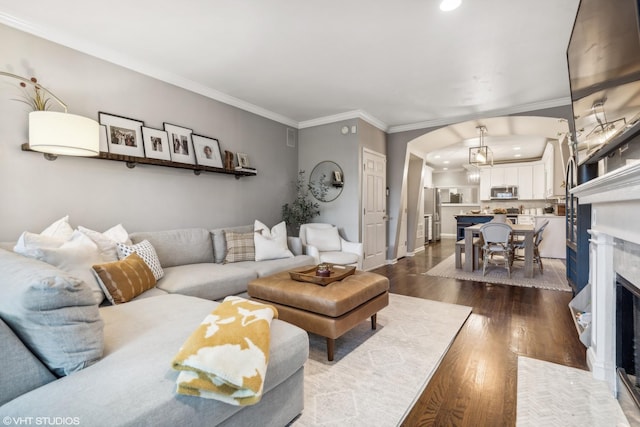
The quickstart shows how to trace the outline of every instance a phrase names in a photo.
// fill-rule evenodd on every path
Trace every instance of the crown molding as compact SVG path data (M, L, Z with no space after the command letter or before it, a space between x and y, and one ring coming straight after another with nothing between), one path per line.
M188 79L183 78L172 73L164 72L149 64L108 49L78 39L53 28L38 26L0 11L0 22L8 26L81 52L134 71L207 97L220 102L298 129L298 122L292 119L242 100L227 94L205 86Z
M451 117L439 119L430 120L411 124L394 126L389 127L387 131L389 134L448 125L459 123L481 118L496 117L540 110L544 109L570 105L571 101L570 97L565 97L552 100L543 101L505 108L455 117Z
M388 127L385 123L366 112L362 110L353 110L346 112L337 114L304 121L299 122L298 128L301 129L339 122L342 121L354 119L361 119L375 127L385 132L387 131Z

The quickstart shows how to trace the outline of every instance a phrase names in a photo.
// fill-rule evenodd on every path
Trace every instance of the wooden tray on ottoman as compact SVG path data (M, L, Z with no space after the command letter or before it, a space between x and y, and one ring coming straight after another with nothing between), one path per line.
M298 281L313 283L318 285L325 286L333 282L341 280L350 275L354 274L356 267L330 264L330 277L324 277L318 276L315 274L317 266L315 266L289 272L291 279Z

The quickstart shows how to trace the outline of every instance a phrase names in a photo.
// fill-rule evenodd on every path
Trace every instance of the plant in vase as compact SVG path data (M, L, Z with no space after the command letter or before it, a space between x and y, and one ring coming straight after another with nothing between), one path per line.
M310 191L310 187L305 177L305 171L302 170L298 172L297 180L295 184L296 188L296 197L293 202L282 205L282 219L287 223L288 234L294 236L298 236L301 225L309 222L314 217L320 214L319 204L311 199Z
M13 99L16 101L21 102L29 106L32 111L49 111L51 99L45 95L48 91L40 85L35 77L31 77L29 80L31 83L33 90L32 94L27 88L27 79L17 76L15 76L22 80L19 84L23 91L22 99Z
M493 208L494 217L493 221L496 222L506 222L507 219L506 214L507 214L507 210L503 208L495 208L494 210Z

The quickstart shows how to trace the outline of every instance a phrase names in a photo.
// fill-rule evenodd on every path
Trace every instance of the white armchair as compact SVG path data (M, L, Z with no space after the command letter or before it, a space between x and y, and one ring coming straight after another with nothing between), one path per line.
M335 264L352 265L362 270L363 248L361 243L347 241L339 235L337 227L331 224L319 223L309 223L301 225L299 235L305 254L315 257L316 263L325 262Z

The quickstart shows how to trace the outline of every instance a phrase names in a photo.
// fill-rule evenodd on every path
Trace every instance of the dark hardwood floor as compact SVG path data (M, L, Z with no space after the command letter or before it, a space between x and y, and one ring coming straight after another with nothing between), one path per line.
M519 355L587 370L585 348L579 341L568 307L572 294L567 292L499 285L428 276L425 272L453 253L455 240L447 239L428 246L415 256L401 259L395 264L373 270L390 278L390 292L472 307L472 312L423 393L404 422L403 426L516 426L517 360Z

